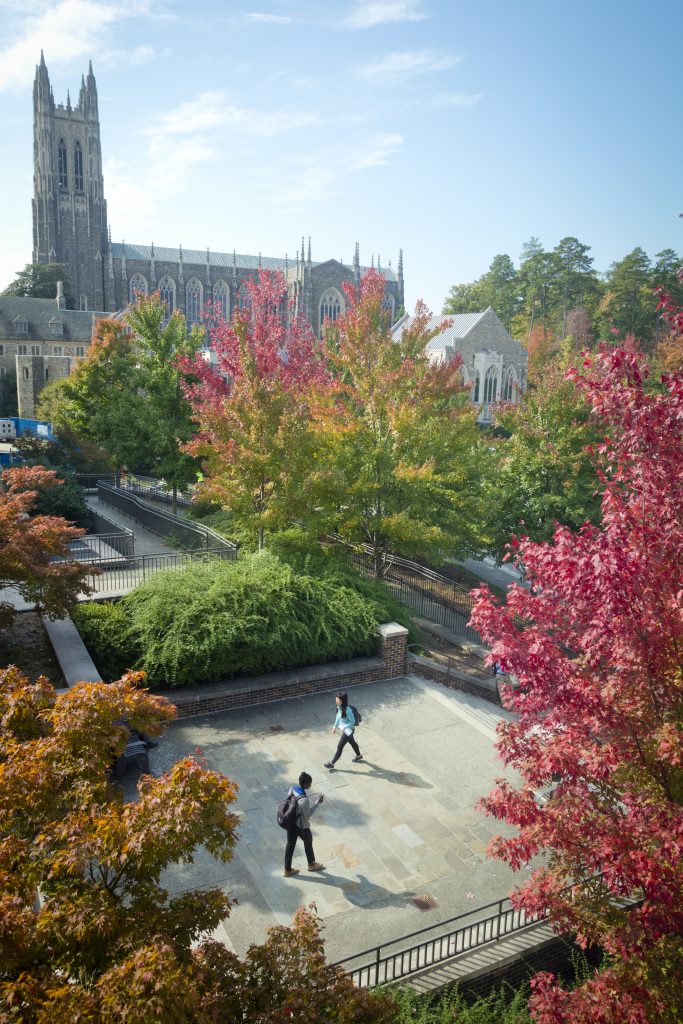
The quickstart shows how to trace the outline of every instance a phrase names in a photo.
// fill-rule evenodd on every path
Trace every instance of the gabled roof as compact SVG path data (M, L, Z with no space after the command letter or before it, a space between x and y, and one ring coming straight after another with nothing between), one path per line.
M268 270L291 271L296 265L296 257L283 258L253 255L240 253L210 251L209 256L210 267L232 270L234 264L238 270L256 271L259 267L259 261L262 268ZM115 260L122 260L125 252L126 260L148 262L152 260L152 246L132 243L122 243L112 242L112 255ZM178 263L180 259L180 249L175 247L162 247L154 245L154 262L165 263ZM206 267L207 259L206 250L182 249L183 267L198 266ZM336 260L326 260L310 263L313 269L331 262L337 262L352 274L352 267ZM397 276L393 269L381 267L379 272L389 281L397 281ZM361 267L361 274L365 273L370 267Z
M22 335L21 339L53 340L48 324L59 320L64 326L63 339L75 341L91 341L93 317L98 318L110 316L107 312L59 309L54 299L8 296L0 296L0 339L16 338L15 325L18 319L28 322L28 332Z
M477 313L455 314L437 314L432 316L428 323L428 329L434 329L445 321L449 321L450 325L431 340L427 347L428 351L438 351L450 346L454 346L455 342L463 340L491 309L489 306L486 310ZM412 316L406 313L396 324L392 330L392 334L396 340L400 338L404 329L412 322Z

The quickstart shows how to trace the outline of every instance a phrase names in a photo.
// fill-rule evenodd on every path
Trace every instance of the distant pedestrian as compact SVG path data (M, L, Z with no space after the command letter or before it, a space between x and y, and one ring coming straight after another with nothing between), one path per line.
M337 713L332 731L333 735L337 729L341 728L341 736L333 759L325 763L324 767L330 770L334 770L335 765L341 756L346 743L350 744L356 756L352 760L357 763L363 760L361 752L354 736L354 730L357 723L353 712L349 705L346 692L340 692L336 697Z
M302 772L299 777L299 783L290 788L288 795L294 794L297 798L296 824L287 830L287 840L285 852L285 861L284 874L286 878L298 874L298 869L292 867L292 859L297 840L302 838L308 863L308 871L319 871L324 869L324 865L316 861L313 846L310 820L318 806L323 802L324 794L320 794L315 802L311 805L307 792L312 784L312 778L308 773Z

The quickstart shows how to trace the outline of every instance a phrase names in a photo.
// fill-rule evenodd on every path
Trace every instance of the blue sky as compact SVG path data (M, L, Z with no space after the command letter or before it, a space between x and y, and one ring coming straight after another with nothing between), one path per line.
M663 0L654 7L643 0L477 0L167 0L0 0L0 118L5 172L0 200L0 289L31 258L32 82L42 47L57 102L77 98L81 75L92 58L100 99L105 186L114 241L294 256L302 235L311 237L313 259L351 259L358 240L362 263L396 264L400 247L404 252L407 306L420 297L438 312L451 284L480 277L496 253L508 252L516 263L524 241L535 234L548 249L569 234L590 245L599 272L640 244L652 256L667 246L683 254L679 72L683 7L678 0Z

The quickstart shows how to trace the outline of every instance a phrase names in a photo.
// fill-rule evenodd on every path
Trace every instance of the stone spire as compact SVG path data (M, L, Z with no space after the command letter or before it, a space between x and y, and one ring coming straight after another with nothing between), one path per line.
M359 244L356 240L353 261L353 279L356 286L360 283L360 267L359 248Z
M311 237L309 236L308 240L307 263L308 269L310 270L312 265L311 252Z
M126 253L125 238L122 242L122 263L121 268L122 274L122 278L124 281L127 280L127 262Z
M109 224L108 231L108 251L109 273L109 278L113 283L114 277L113 252L111 238L111 227Z
M207 245L206 254L206 283L208 287L211 283L210 268L211 264L210 263L210 251Z
M233 287L236 288L237 284L237 274L236 253L233 249L233 264L232 273L233 283Z
M178 279L180 284L184 284L183 267L183 258L182 243L179 247L178 268Z
M150 279L152 283L156 284L155 258L155 250L153 240L151 244L150 263Z

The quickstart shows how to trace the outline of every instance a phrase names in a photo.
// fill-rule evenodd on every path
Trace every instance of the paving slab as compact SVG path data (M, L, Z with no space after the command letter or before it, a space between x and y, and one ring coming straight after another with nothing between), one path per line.
M415 677L350 687L349 699L363 711L363 722L356 733L365 761L354 765L347 747L337 770L329 773L322 765L332 756L337 740L329 732L335 714L334 693L322 693L175 722L149 758L153 772L160 775L179 758L200 749L210 768L222 771L239 785L240 838L232 861L224 865L200 850L193 864L169 869L162 882L171 892L219 886L238 902L221 926L231 946L242 956L251 943L263 941L268 927L289 921L296 907L315 903L323 922L328 958L333 961L504 897L527 872L514 876L507 866L486 858L487 840L498 828L474 807L505 771L494 749L494 726L506 713L484 701ZM301 873L287 880L283 876L285 833L275 824L275 806L304 769L313 776L312 793L325 792L325 799L312 820L316 857L326 865L325 873L307 873L301 842L293 858ZM423 913L412 901L419 896L430 896L436 906Z

